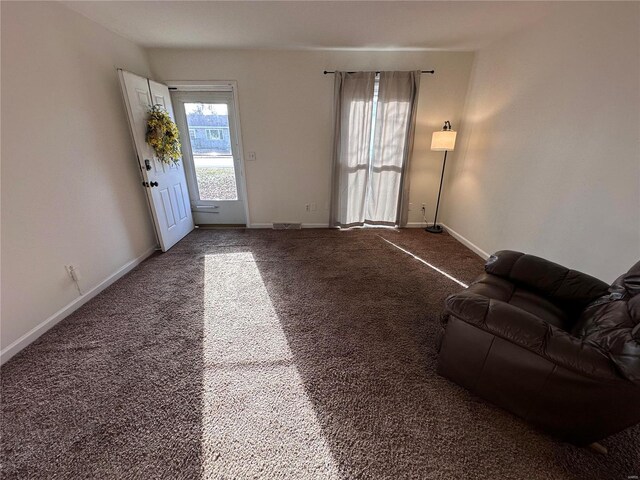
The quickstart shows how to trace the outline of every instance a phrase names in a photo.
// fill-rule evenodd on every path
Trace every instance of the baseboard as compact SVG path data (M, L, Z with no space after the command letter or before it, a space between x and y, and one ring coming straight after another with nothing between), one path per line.
M146 251L141 255L127 263L100 283L81 296L77 298L58 311L18 339L3 349L0 353L0 364L3 364L51 328L94 297L129 272L152 254L156 250L155 246Z
M489 254L480 248L465 237L455 231L449 227L445 224L440 224L445 228L446 232L475 253L485 260L489 258L490 254Z
M329 224L327 223L303 223L302 226L303 229L316 229L329 228Z
M323 228L329 228L329 223L302 223L300 227L304 229ZM246 228L257 229L266 228L270 229L273 228L273 223L252 223Z
M429 225L433 224L433 222L430 222L426 223L423 221L421 222L409 222L402 228L424 228L428 226Z
M486 252L481 249L476 245L460 234L449 227L443 223L439 224L453 237L468 248L481 257L486 260L490 255ZM424 223L426 222L408 222L405 228L425 228L425 227L433 224L433 222Z

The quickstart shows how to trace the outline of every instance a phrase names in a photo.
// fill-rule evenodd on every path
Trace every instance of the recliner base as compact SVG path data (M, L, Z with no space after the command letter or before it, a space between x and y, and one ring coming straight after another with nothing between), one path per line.
M545 431L563 440L579 446L586 446L636 423L640 414L636 406L640 403L640 392L630 383L606 383L559 366L535 353L450 315L440 349L437 372L482 398L530 422Z

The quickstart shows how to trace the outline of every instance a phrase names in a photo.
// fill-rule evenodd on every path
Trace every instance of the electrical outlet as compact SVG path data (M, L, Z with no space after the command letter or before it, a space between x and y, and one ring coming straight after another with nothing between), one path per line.
M66 269L68 274L73 281L78 282L80 279L80 273L78 269L78 268L73 265L65 265L65 269Z
M81 296L84 294L80 284L81 276L78 267L71 265L65 265L65 268L69 276L75 284L79 295Z
M257 159L256 152L248 152L247 156L247 160L250 161L256 161Z
M421 210L424 214L426 211L426 203L422 203Z
M310 210L310 204L305 204L305 209L308 213Z

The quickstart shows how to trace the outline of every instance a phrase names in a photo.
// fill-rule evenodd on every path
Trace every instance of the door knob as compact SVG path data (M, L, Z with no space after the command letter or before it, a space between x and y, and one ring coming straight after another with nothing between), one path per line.
M152 187L156 186L155 187L159 186L159 184L156 180L155 183L153 180L151 183L150 181L150 186Z

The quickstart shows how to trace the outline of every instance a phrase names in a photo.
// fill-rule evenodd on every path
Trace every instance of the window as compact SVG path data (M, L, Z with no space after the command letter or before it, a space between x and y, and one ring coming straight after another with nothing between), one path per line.
M189 168L193 168L193 172L196 183L194 190L198 191L198 202L208 202L224 200L229 201L238 201L238 195L236 177L236 165L231 147L229 125L229 113L227 99L214 103L207 103L193 100L193 102L184 102L184 112L190 136L197 133L197 140L191 142L191 152L188 152L189 162ZM184 97L189 98L185 92ZM196 99L198 94L194 94Z
M208 140L222 140L223 136L222 133L222 129L218 128L214 129L206 129L206 135Z
M336 117L339 127L336 137L336 150L334 170L334 193L331 225L345 228L367 224L392 226L406 224L407 202L406 162L409 158L415 111L414 107L419 79L416 72L357 72L353 73L339 72L337 96L336 101L339 109Z
M191 140L195 140L196 138L196 130L190 128L189 131L189 135Z

